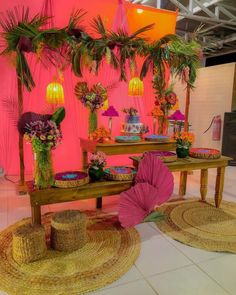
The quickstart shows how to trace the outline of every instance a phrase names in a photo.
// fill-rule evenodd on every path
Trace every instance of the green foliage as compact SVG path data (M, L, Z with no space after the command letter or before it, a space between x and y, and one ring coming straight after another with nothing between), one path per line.
M145 217L144 222L155 222L159 220L163 220L165 217L166 216L162 213L157 211L155 211L151 212L148 216Z
M164 63L169 65L173 73L179 77L192 87L196 78L196 70L198 66L199 54L201 50L199 44L195 41L186 42L176 35L166 35L159 40L149 44L142 34L151 29L153 25L143 27L131 34L121 29L116 32L107 30L100 16L92 20L92 27L98 36L96 39L90 36L81 25L81 23L86 12L80 9L73 12L70 17L68 24L65 28L58 29L54 28L46 29L41 28L46 25L49 18L38 14L30 18L29 8L21 8L23 9L15 8L8 11L0 16L0 25L3 30L2 37L5 42L5 48L1 54L6 54L15 52L17 57L16 68L17 75L21 80L29 92L35 85L26 57L27 52L39 53L41 49L42 54L50 63L64 68L69 62L75 75L81 77L83 74L83 68L86 67L97 74L101 65L105 59L114 69L120 70L120 80L127 80L126 72L128 65L132 74L137 74L136 56L140 56L144 58L140 76L142 80L150 70L155 75L154 84L155 92L161 94L164 87L165 68ZM64 59L64 63L60 64L60 60Z
M64 119L65 117L65 108L63 107L61 107L57 109L52 116L50 120L54 121L58 127Z

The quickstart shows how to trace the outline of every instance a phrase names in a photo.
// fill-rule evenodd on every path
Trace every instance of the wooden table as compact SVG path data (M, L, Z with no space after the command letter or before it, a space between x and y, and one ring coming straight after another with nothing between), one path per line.
M32 221L33 224L41 224L41 206L50 204L80 200L92 198L99 198L101 195L104 196L116 195L128 189L132 186L132 181L97 181L99 182L94 182L75 188L52 188L40 190L34 189L32 182L27 182L27 189L30 197ZM171 171L181 171L180 195L184 195L186 193L187 171L196 170L201 169L200 190L202 200L206 200L207 188L207 177L209 168L217 168L216 184L215 189L215 203L216 207L219 207L221 202L224 183L224 176L225 168L228 164L228 162L231 158L222 156L220 159L214 160L203 160L191 158L177 161L172 163L168 163L167 165ZM136 167L142 157L131 157Z
M157 150L166 151L175 151L176 147L176 142L172 140L165 142L153 142L143 141L132 143L121 143L113 142L103 143L99 143L86 139L81 138L80 143L82 151L82 164L83 170L87 170L88 166L88 152L93 152L100 151L104 152L107 156L113 155L136 154L143 153L147 151ZM101 196L96 199L97 208L102 208L102 198Z
M208 168L217 168L217 172L215 186L215 204L217 208L219 207L222 199L222 194L224 185L224 181L225 167L228 166L228 162L232 158L222 156L218 159L209 160L205 159L198 159L189 157L184 159L178 159L177 161L170 163L166 163L171 172L179 171L181 172L180 176L179 195L183 197L186 193L187 179L187 175L188 171L197 170L201 170L200 183L200 190L201 198L204 202L207 194L208 176ZM129 157L133 160L133 165L137 168L141 158L136 156Z
M55 188L43 189L39 190L33 188L33 182L27 182L27 190L29 194L30 198L31 210L32 224L41 224L41 206L44 205L80 200L92 198L97 198L101 196L106 196L115 195L120 193L128 189L132 186L132 181L99 181L95 182L92 182L82 186L74 188Z
M135 154L143 153L147 151L155 150L168 151L175 151L176 147L176 142L174 141L160 142L153 142L143 141L132 143L119 143L115 142L103 143L99 143L86 139L82 139L81 137L80 142L80 143L82 151L82 163L83 169L87 169L88 167L88 152L92 152L101 151L110 156L110 155Z

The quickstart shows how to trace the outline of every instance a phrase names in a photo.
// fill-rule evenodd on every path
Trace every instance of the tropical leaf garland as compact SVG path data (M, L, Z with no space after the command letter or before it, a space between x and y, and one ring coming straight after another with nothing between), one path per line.
M136 57L141 55L144 59L140 75L141 79L145 77L148 71L152 71L155 75L155 89L162 93L164 85L165 69L164 63L169 64L172 72L183 80L192 88L196 77L196 70L198 66L200 47L196 41L187 42L176 35L168 35L153 43L148 43L146 39L142 37L142 34L151 29L154 25L149 25L142 28L131 34L121 29L116 32L107 30L100 16L92 20L92 27L98 35L98 38L92 38L81 25L83 18L86 13L82 10L76 10L71 14L67 27L60 29L52 28L43 30L42 27L48 22L48 17L37 14L31 18L29 15L29 8L21 8L23 9L16 8L8 11L0 17L0 25L3 30L2 36L5 41L5 47L1 54L7 54L16 53L16 72L21 81L29 91L35 86L34 81L25 56L26 52L32 52L37 54L39 58L46 64L50 63L64 69L70 63L75 76L83 76L83 67L88 67L90 71L97 73L104 59L115 69L120 69L120 80L127 81L126 72L128 64L133 73L137 72Z
M42 16L38 14L31 18L30 19L29 12L29 8L22 7L22 10L16 7L12 10L8 10L5 15L3 13L0 18L0 25L3 30L2 36L5 41L5 49L1 53L1 55L16 52L16 70L18 78L20 78L22 84L24 84L29 91L35 86L25 55L26 52L35 52L37 47L37 43L34 39L40 33L39 28L47 22L48 17Z

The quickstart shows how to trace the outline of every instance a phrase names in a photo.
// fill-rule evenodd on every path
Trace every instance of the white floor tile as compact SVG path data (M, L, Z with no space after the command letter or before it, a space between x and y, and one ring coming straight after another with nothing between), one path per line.
M95 295L140 295L156 295L156 293L145 280L140 280L135 282L134 282L123 285L118 286L114 288L111 288L95 292L88 294Z
M231 255L224 252L220 253L220 252L207 251L197 248L189 246L186 245L171 238L166 235L164 235L167 240L177 248L186 256L190 259L195 263L197 263L202 262L207 260L216 258L221 257L227 255Z
M157 230L155 230L153 221L149 223L142 223L134 227L138 230L138 231L140 235L142 242L144 242L152 239L153 238L158 237L156 236L161 236L161 232Z
M230 292L230 294L235 295L236 293L236 256L235 254L231 254L226 256L225 256L212 260L211 260L201 263L198 264L200 268L204 270L207 274L215 280L224 288Z
M171 270L192 264L192 262L187 258L169 242L163 237L159 235L160 236L155 236L150 239L143 242L142 244L141 253L135 264L144 276L148 276Z
M119 279L111 284L105 287L104 289L116 287L116 286L124 284L131 282L136 281L140 279L143 279L143 277L142 275L134 265L128 272Z
M160 295L227 295L228 293L215 282L204 273L195 266L190 266L183 268L172 271L154 276L147 279L153 287L158 293Z

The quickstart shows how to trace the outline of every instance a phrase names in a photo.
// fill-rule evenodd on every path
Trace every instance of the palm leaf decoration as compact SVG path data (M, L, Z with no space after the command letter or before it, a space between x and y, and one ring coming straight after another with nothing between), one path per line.
M91 48L92 58L92 59L96 61L96 70L97 72L99 68L103 59L105 58L108 64L112 65L117 70L119 66L119 62L117 57L113 50L114 50L115 46L114 42L110 41L109 36L109 32L107 31L105 26L100 15L98 17L93 19L92 23L92 27L94 30L99 36L99 38L94 40L93 47Z
M126 74L126 62L128 59L135 69L136 67L136 55L141 53L141 52L145 51L145 41L147 41L143 38L139 36L149 30L153 28L153 24L152 24L141 28L135 32L129 35L126 31L120 29L116 32L110 32L108 37L110 41L109 42L117 47L119 59L120 75L120 80L122 80L127 81Z
M22 7L22 9L16 7L12 10L9 10L4 14L1 15L0 20L0 25L3 30L1 36L3 39L5 46L4 50L0 53L2 55L11 53L16 51L16 73L22 84L26 86L27 90L30 91L35 85L24 53L31 52L35 52L38 45L37 35L40 34L40 27L46 24L48 17L42 16L37 14L30 19L29 12L29 8Z
M192 40L188 42L181 39L177 40L179 41L173 42L170 46L170 63L173 73L174 73L178 76L192 88L193 88L195 80L196 80L196 73L197 69L199 66L199 57L201 53L201 48L199 43L198 43L194 40ZM186 71L188 72L187 77L186 76Z

